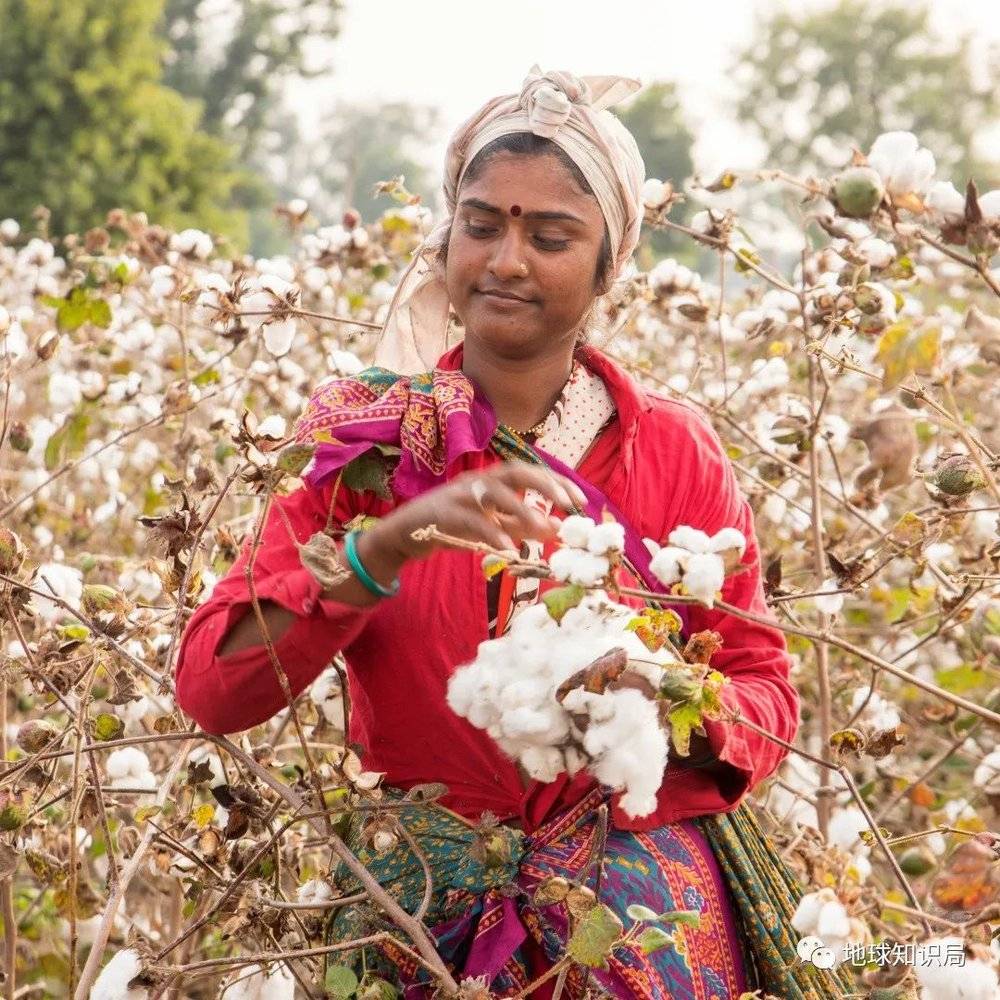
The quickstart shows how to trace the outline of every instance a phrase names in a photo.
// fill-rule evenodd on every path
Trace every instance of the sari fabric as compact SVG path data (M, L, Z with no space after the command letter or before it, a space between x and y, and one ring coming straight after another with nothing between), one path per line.
M479 977L498 998L516 996L563 955L574 921L566 900L536 906L533 900L539 885L555 875L593 890L628 929L635 923L626 910L638 903L659 914L680 909L700 914L699 927L661 925L673 935L673 944L647 955L637 941L615 948L603 969L570 965L562 993L565 1000L583 998L596 986L604 996L658 1000L737 1000L747 988L743 940L724 878L709 843L694 821L688 819L643 833L606 829L606 796L597 790L526 837L510 827L497 826L490 833L505 843L492 867L477 859L474 845L480 836L469 825L432 805L404 806L399 818L416 840L430 870L435 891L425 920L442 956L459 979ZM347 841L370 870L411 913L420 905L426 884L423 866L405 842L380 856L366 845L357 819ZM427 974L405 952L389 943L350 958L356 969L374 970L409 998L433 996ZM342 910L331 922L329 940L342 941L392 927L364 905ZM356 892L361 886L344 870L337 880L343 892ZM535 998L551 997L554 978L532 991Z

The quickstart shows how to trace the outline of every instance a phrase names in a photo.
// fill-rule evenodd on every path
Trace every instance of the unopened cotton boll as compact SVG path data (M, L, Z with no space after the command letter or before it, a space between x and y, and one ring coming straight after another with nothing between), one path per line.
M104 967L95 981L90 993L90 1000L148 1000L148 990L143 987L129 988L129 983L143 972L141 961L138 952L133 949L122 949Z

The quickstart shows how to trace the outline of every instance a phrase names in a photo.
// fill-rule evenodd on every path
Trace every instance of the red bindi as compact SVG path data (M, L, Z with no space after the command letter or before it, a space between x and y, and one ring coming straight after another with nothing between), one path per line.
M511 216L516 217L520 215L522 210L520 206L516 204L511 206L510 212Z

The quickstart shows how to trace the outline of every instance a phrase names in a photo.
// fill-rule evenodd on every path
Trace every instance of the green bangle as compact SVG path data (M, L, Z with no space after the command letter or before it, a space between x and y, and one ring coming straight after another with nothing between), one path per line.
M362 564L356 548L356 538L359 533L356 529L347 533L344 538L344 550L351 567L363 585L371 592L382 597L396 596L401 586L399 578L394 579L390 587L384 587L373 579Z

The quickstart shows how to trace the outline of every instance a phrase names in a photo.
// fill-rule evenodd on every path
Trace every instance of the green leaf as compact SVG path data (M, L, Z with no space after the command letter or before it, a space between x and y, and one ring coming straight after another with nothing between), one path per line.
M387 463L381 452L376 448L372 448L353 459L344 467L342 483L348 488L358 492L371 491L383 500L392 500L392 495L389 486L389 477Z
M655 920L659 917L656 912L641 904L630 904L626 912L629 918L637 921L648 920Z
M571 584L564 586L550 589L543 594L541 599L548 610L550 617L558 623L570 609L579 605L586 593L586 589L577 584Z
M908 323L895 323L885 331L879 341L877 355L883 366L883 388L888 389L897 386L909 375L916 372L927 373L931 371L939 353L940 341L940 331L936 328L913 331Z
M102 299L91 300L89 314L89 321L100 328L106 329L111 326L112 318L112 312L110 307L107 302Z
M100 713L92 719L92 731L95 739L101 741L107 741L119 738L124 731L124 722L116 716L109 713Z
M964 663L955 667L940 669L935 672L936 683L945 690L955 694L961 694L984 685L989 679L983 670L970 663Z
M574 961L591 968L607 968L607 959L622 933L623 926L616 914L602 903L594 907L581 919L568 943L567 952Z
M673 944L674 940L673 936L662 928L653 926L645 928L638 938L638 942L644 954L651 954L667 947Z
M60 463L63 449L66 441L67 423L65 423L49 437L44 450L44 464L47 471L53 471Z
M135 821L140 823L156 815L161 811L161 807L157 805L146 805L137 809L134 815Z
M346 966L338 965L327 968L324 984L327 995L338 1000L346 1000L354 995L359 985L359 980L353 970Z
M197 374L192 380L195 385L202 386L212 384L219 382L221 377L219 371L214 368L209 368Z
M689 702L680 704L669 712L668 718L671 726L671 734L674 745L679 755L686 757L690 752L690 736L693 729L701 724L702 715L700 705Z
M694 910L680 910L678 911L667 911L659 915L657 919L661 922L672 923L698 928L701 924L701 915L700 911Z

